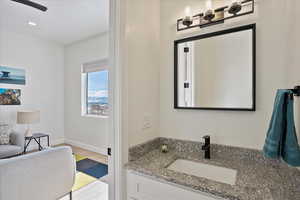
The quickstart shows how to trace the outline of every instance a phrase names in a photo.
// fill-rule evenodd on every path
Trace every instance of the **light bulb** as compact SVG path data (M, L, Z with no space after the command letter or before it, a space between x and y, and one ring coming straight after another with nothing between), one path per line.
M206 9L208 10L212 10L212 1L211 0L207 0L206 3Z
M188 5L185 9L185 16L182 23L184 24L182 25L189 26L193 24L193 17L191 13L191 10L189 6Z
M185 17L191 17L192 15L191 14L191 10L189 6L188 5L185 9Z
M212 8L212 2L211 0L207 0L206 3L206 10L204 15L204 19L208 21L211 21L215 16L214 10Z

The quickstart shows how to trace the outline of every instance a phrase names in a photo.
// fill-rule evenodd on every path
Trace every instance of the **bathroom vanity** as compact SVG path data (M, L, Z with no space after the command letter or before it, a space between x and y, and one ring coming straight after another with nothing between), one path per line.
M265 159L260 151L213 144L211 146L211 159L204 159L204 154L201 149L202 143L162 138L158 138L130 149L130 161L127 165L127 182L128 199L133 200L180 200L185 199L194 200L214 200L218 199L235 200L293 200L300 199L300 171L281 162L272 160ZM163 144L167 144L170 150L168 153L162 153L159 147Z

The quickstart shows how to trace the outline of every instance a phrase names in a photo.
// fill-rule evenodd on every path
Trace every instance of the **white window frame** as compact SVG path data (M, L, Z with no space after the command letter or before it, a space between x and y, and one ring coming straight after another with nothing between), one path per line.
M85 117L102 118L108 118L108 116L100 115L88 114L87 111L87 97L88 77L88 73L106 70L110 71L109 70L108 63L108 59L101 59L103 60L99 60L82 64L81 71L81 116Z

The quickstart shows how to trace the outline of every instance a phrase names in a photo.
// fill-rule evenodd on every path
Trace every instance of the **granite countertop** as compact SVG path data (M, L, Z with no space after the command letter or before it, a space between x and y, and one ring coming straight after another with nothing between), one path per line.
M161 138L159 138L131 149L130 152L130 162L126 165L127 169L131 170L139 174L149 176L157 180L160 180L186 187L188 189L204 192L226 199L233 200L300 200L300 172L297 168L290 167L279 161L265 159L260 151L220 145L211 144L211 160L206 160L201 149L201 143ZM174 171L166 168L177 159L183 159L237 170L236 185L231 185ZM158 147L162 144L168 144L170 151L162 154Z

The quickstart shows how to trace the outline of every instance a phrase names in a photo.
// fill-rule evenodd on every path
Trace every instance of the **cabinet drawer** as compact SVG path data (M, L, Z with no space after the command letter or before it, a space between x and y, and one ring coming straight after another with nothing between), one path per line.
M214 197L211 195L203 193L193 192L170 184L159 182L143 176L137 175L132 172L127 172L127 182L128 196L135 198L138 200L153 200L151 199L159 200L180 200L184 199L193 200L221 200L221 198ZM133 199L128 198L131 200Z

